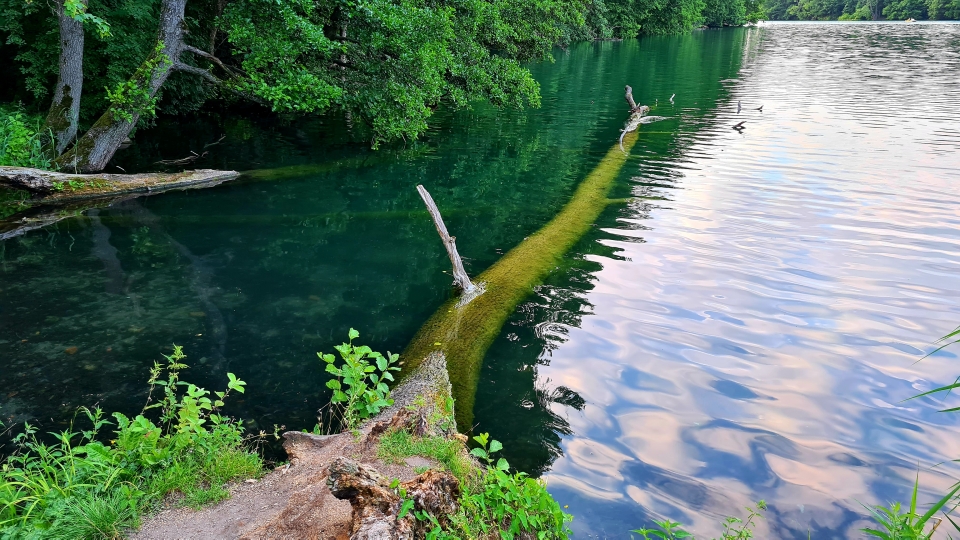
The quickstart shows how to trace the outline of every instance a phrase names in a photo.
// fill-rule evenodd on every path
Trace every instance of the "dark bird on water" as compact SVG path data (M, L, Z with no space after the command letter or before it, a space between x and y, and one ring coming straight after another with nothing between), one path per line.
M737 113L738 115L741 111L741 103L739 100L738 103Z
M763 105L762 105L756 109L755 110L762 112L763 108Z
M744 127L745 121L742 121L732 127L732 129L737 130L739 131L744 129Z

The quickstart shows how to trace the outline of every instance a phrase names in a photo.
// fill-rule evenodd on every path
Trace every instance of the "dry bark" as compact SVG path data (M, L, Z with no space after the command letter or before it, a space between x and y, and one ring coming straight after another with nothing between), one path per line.
M390 488L390 481L373 468L344 457L339 457L330 465L327 483L335 498L350 500L353 510L350 540L420 540L426 537L427 527L415 518L414 511L424 511L434 516L443 524L445 519L457 512L460 495L459 481L449 473L430 470L407 482L400 483L396 491ZM403 517L399 516L404 500L397 492L404 493L414 504Z
M464 292L469 293L475 291L476 287L471 281L463 266L462 260L457 250L455 242L456 237L451 236L448 232L438 208L436 204L429 193L422 185L418 185L417 189L427 208L444 245L453 266L454 284Z
M637 110L638 106L636 103L632 94L632 87L626 84L625 89L625 99L630 107L631 112Z

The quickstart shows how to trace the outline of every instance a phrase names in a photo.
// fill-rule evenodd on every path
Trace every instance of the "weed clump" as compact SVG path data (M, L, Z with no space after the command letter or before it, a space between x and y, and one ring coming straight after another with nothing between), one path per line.
M53 444L40 441L35 426L28 425L14 440L19 447L0 469L0 538L108 539L121 538L126 530L139 527L139 517L172 493L180 495L180 504L195 507L222 500L230 496L225 485L234 480L259 476L263 470L263 461L256 452L247 448L240 423L221 414L219 410L231 392L243 393L245 383L230 372L226 390L212 393L180 379L180 372L188 367L181 347L175 346L165 365L155 363L149 380L150 392L143 410L132 419L120 413L113 413L109 421L101 409L80 408L90 425L89 430L56 432ZM114 427L112 439L102 434L106 425ZM154 395L159 388L161 396L154 402Z
M398 365L399 355L388 352L386 356L374 351L369 346L353 346L353 340L359 337L359 332L351 327L348 334L349 341L335 347L342 360L342 364L336 365L336 357L332 354L317 353L318 357L326 364L325 370L334 376L326 385L333 393L331 400L331 416L335 416L345 429L354 429L364 420L376 415L380 410L393 404L387 382L394 382L393 372L401 370Z

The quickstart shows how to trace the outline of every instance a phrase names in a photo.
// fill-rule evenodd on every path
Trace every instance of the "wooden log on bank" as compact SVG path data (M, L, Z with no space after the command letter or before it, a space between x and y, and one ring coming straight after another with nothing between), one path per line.
M205 169L172 173L110 174L71 174L19 167L0 167L0 183L13 188L27 190L33 195L33 200L46 204L114 196L125 193L154 192L190 186L214 185L239 177L238 172Z

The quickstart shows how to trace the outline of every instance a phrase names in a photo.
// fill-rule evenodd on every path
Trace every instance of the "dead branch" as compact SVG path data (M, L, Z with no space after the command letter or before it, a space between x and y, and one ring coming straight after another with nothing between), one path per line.
M464 293L471 293L475 291L476 287L471 281L463 266L462 260L458 253L455 243L455 238L449 234L436 204L429 193L422 185L418 185L417 189L427 208L444 245L453 266L454 284L460 288Z

